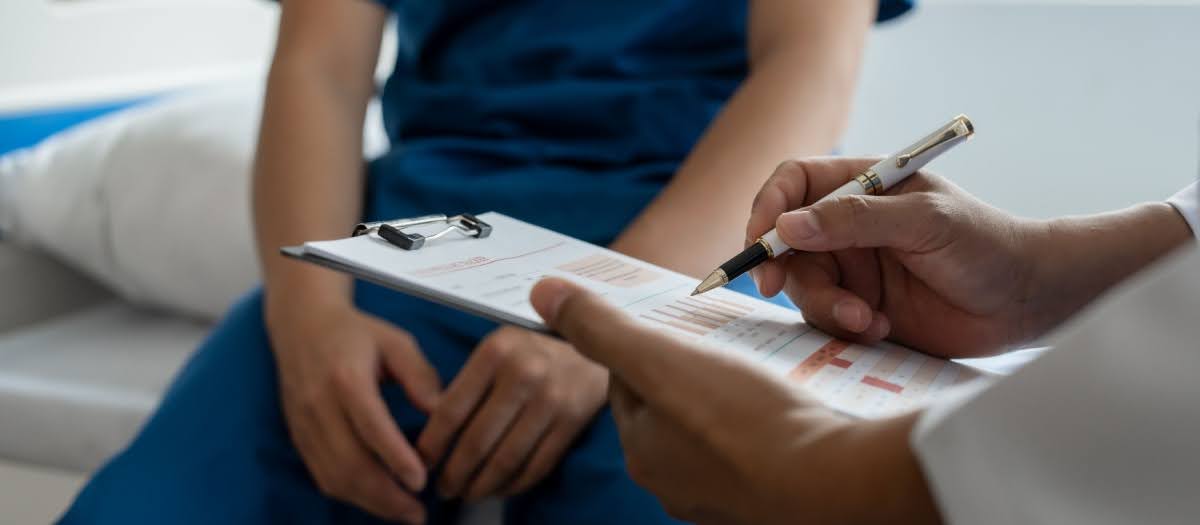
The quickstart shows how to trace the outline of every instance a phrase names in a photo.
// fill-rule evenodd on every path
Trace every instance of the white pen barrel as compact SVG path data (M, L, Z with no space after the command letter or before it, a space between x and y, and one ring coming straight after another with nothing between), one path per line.
M783 254L791 249L779 236L776 230L772 229L760 238L771 247L771 253L776 257Z
M831 200L839 197L853 195L861 195L865 194L863 186L856 180L851 180L836 189L825 196L818 200L818 202L827 200Z

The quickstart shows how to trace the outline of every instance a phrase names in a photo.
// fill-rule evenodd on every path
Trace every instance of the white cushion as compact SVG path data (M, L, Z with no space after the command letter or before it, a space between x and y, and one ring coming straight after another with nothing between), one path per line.
M13 333L0 335L0 423L0 457L78 471L90 471L115 452L125 446L158 401L163 391L184 360L206 335L208 325L151 313L116 302L111 302Z
M90 275L134 303L153 306L204 319L214 319L259 278L250 215L250 179L263 89L259 81L247 80L233 84L204 88L174 95L96 119L47 139L36 147L0 158L0 230L17 242L39 246ZM364 148L369 156L387 148L378 110L373 104L366 126Z

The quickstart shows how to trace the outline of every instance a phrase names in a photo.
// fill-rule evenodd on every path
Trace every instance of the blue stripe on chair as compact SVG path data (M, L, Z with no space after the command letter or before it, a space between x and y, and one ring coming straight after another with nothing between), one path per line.
M83 105L5 114L0 112L0 155L19 149L31 146L56 133L91 119L153 99L153 96L89 105Z

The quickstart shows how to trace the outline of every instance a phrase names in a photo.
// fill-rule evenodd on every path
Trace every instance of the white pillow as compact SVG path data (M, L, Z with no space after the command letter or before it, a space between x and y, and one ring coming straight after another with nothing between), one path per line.
M90 275L130 301L204 319L216 319L240 295L257 282L259 274L253 242L250 208L250 175L261 108L262 83L256 80L199 89L174 95L96 119L56 135L34 147L0 158L0 228L7 240L42 248ZM388 148L377 105L372 104L364 131L365 155L375 156Z

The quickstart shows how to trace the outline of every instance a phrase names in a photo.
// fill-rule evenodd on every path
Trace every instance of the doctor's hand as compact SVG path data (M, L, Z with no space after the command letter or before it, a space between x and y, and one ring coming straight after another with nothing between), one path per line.
M318 305L319 301L298 302L284 301L267 304L267 323L278 367L282 407L291 438L321 493L365 509L380 517L412 523L424 522L425 510L413 494L425 486L427 468L398 427L381 394L380 384L386 380L401 383L411 403L426 413L436 405L440 391L439 378L408 333L379 318L368 315L347 304Z
M924 173L915 174L880 196L849 196L812 204L874 163L877 159L814 158L780 164L755 199L747 229L748 239L755 239L774 227L784 241L797 250L760 266L754 273L761 293L770 297L784 289L812 324L840 338L867 343L887 337L935 354L960 357L990 354L1030 338L1029 311L1038 295L1034 285L1036 254L1030 252L1033 238L1039 234L1038 223L1016 219L975 199L946 180Z
M656 495L669 513L678 518L699 523L929 523L938 521L931 497L907 443L914 416L867 422L851 421L837 415L790 384L729 355L690 344L638 324L596 296L560 279L546 279L534 287L530 300L546 323L583 354L610 369L609 397L631 477Z
M520 328L507 326L497 329L479 343L460 372L448 387L417 441L418 449L428 465L443 464L437 487L442 496L475 500L487 496L519 493L531 487L552 471L576 437L590 422L604 402L606 378L604 370L579 354L561 340Z
M770 297L784 289L812 324L841 338L868 343L886 337L935 354L953 357L988 355L1030 341L1048 331L1111 286L1190 238L1190 231L1180 215L1166 203L1146 203L1115 213L1050 220L1019 219L985 204L944 179L924 173L915 174L880 196L849 196L812 204L874 163L876 159L815 158L783 163L766 183L755 199L746 234L753 240L775 226L782 239L798 251L765 264L755 271L760 291Z

